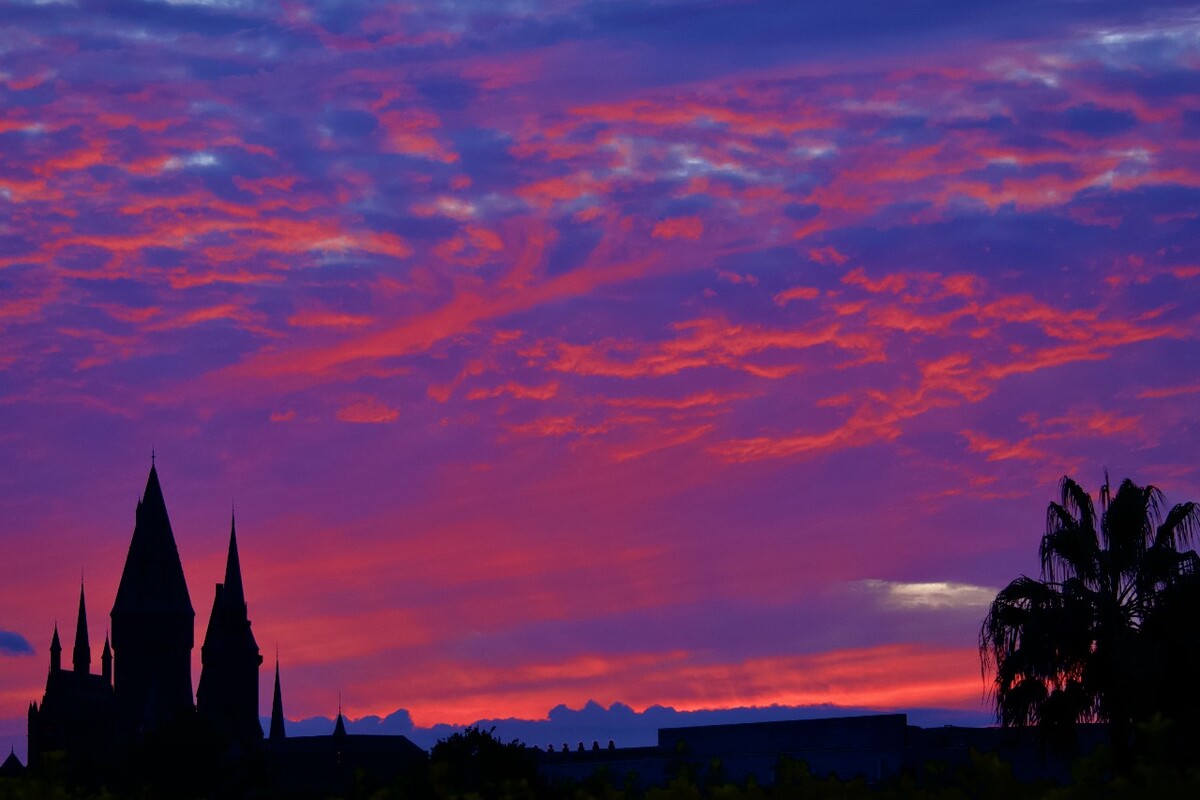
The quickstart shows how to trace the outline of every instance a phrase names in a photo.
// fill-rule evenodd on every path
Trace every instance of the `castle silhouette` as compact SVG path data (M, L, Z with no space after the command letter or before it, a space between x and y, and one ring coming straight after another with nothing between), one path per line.
M193 703L191 665L195 616L153 457L146 487L136 507L135 526L111 614L111 640L106 636L100 658L101 673L93 674L84 588L81 584L71 668L64 667L57 623L53 632L46 688L41 703L31 702L28 712L28 765L36 770L50 753L63 753L73 774L87 776L106 774L116 762L149 740L193 723L228 752L260 754L310 786L337 781L337 775L385 758L402 763L425 753L404 736L347 736L340 708L331 736L286 738L277 658L270 727L266 741L259 719L259 668L264 661L251 628L238 553L235 521L231 518L224 582L216 584L212 609L201 649L201 675Z

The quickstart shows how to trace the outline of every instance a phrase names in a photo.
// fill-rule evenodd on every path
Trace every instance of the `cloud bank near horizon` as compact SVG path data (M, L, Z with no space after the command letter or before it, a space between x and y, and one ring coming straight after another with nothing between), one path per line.
M990 724L994 720L986 713L934 708L901 708L884 710L831 705L746 707L684 711L662 706L651 706L639 712L622 703L613 703L607 708L592 700L575 710L563 704L549 710L543 719L479 719L470 724L492 731L502 741L518 740L530 747L562 749L564 744L574 751L581 741L588 750L595 741L605 748L610 740L618 747L654 746L659 728L700 726L887 713L905 713L911 725L928 727L945 725L978 726ZM441 723L426 727L416 726L407 710L400 709L384 717L372 716L346 720L347 731L352 734L405 736L427 750L439 741L467 726ZM305 736L327 735L333 730L335 718L312 717L287 723L288 735ZM269 727L270 717L264 717L264 728Z

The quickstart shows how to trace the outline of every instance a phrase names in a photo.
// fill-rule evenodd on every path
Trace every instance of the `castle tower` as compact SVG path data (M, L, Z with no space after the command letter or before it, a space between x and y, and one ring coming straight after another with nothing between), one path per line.
M81 581L81 585L75 642L73 652L73 669L75 673L85 675L89 674L90 666L90 650L83 585Z
M251 629L242 581L236 538L236 523L231 518L231 533L224 582L216 585L213 606L201 651L202 671L197 693L197 708L199 713L232 738L242 741L262 740L263 733L258 716L258 669L263 660Z
M152 464L143 496L137 505L134 530L111 615L111 642L114 659L114 686L119 731L126 736L153 729L184 712L192 711L191 652L194 642L194 613L156 470Z

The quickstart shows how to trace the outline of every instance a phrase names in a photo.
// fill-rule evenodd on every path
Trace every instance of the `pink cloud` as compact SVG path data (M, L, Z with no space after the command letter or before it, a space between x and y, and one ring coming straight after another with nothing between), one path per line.
M475 389L467 393L467 400L479 400L493 398L503 395L508 395L516 399L548 400L556 396L560 385L556 380L537 386L527 386L511 381L504 384L489 388Z
M813 248L809 249L807 254L809 259L823 265L833 265L840 266L846 263L850 259L832 246L826 246L821 248Z
M655 238L667 240L679 239L698 240L704 232L704 223L697 217L680 217L659 221L653 226L652 234Z

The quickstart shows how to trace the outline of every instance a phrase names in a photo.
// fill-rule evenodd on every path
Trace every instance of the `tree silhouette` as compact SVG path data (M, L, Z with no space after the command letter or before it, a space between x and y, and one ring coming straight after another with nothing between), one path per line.
M516 740L506 743L495 736L495 727L485 730L478 726L471 726L437 742L431 750L430 768L434 794L440 797L463 797L472 796L489 800L504 797L536 797L540 788L540 780L532 751Z
M1101 513L1098 518L1090 495L1068 476L1061 480L1061 501L1050 503L1040 548L1041 578L1019 577L998 593L982 623L979 644L982 669L996 674L992 689L997 719L1004 726L1035 725L1060 742L1080 722L1108 722L1118 767L1125 762L1136 726L1157 714L1183 719L1185 685L1170 680L1194 671L1196 650L1200 630L1200 569L1196 552L1180 548L1190 543L1200 524L1200 508L1193 502L1178 504L1163 516L1163 495L1155 486L1139 486L1126 479L1111 497L1107 477L1100 493Z

